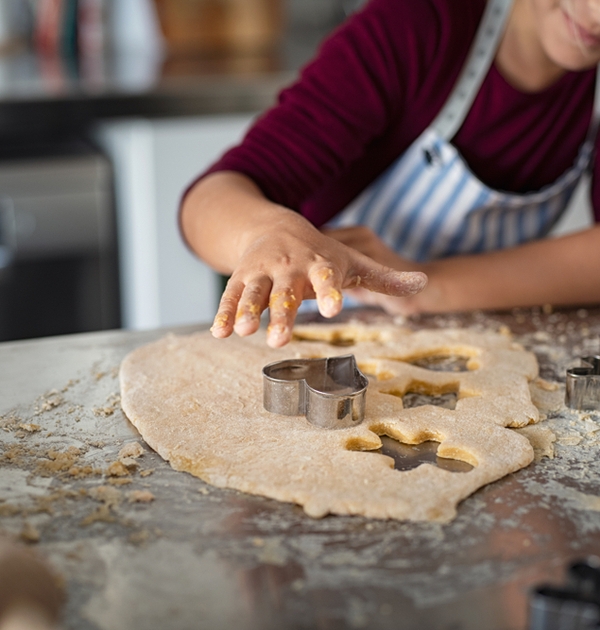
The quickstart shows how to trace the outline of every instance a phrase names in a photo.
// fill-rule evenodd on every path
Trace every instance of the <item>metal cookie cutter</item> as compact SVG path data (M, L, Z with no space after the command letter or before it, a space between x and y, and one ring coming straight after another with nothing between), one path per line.
M600 626L600 566L597 558L592 557L572 563L568 569L566 586L539 585L531 593L529 603L529 630L591 630Z
M263 367L263 380L264 406L267 411L288 416L305 415L308 421L321 428L334 429L348 428L360 424L364 417L366 391L369 381L358 368L354 355L347 355L338 357L315 359L296 359L279 361Z
M600 356L588 356L581 359L582 367L567 369L565 401L567 406L574 409L583 410L600 410Z

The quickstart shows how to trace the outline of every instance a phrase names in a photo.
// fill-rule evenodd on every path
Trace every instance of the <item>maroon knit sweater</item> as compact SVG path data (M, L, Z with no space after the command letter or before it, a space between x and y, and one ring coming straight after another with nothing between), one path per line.
M269 199L301 212L318 227L341 210L409 147L439 112L457 79L482 16L485 0L373 0L360 12L356 14L326 40L315 60L305 67L296 83L282 92L277 104L257 121L241 144L227 152L208 172L231 170L245 174L255 181ZM466 119L453 142L476 175L494 189L520 193L538 190L553 182L572 165L588 129L592 108L596 69L566 73L555 84L538 93L524 93L510 85L495 66L491 67ZM600 221L599 162L593 165L592 200L596 221Z

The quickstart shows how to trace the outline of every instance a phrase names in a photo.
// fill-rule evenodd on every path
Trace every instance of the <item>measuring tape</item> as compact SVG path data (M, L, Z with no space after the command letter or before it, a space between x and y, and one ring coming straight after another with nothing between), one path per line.
M467 115L485 77L494 59L500 39L503 35L512 4L512 0L489 0L483 15L479 28L463 69L451 94L446 103L431 125L441 137L448 141L457 133ZM593 142L600 119L600 65L597 67L593 117L590 126L587 139Z
M479 28L464 66L451 95L431 126L446 140L450 140L456 133L462 124L492 63L512 5L512 0L489 0L482 18Z

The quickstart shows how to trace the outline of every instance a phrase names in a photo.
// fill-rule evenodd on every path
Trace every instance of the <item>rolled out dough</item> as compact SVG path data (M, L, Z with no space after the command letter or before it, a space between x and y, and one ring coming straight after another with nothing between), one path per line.
M268 348L262 331L248 338L215 339L207 332L184 336L169 336L132 352L123 361L120 372L122 406L127 416L138 429L146 442L177 470L186 471L211 484L301 505L309 516L322 517L329 513L363 515L368 517L447 522L455 517L457 504L479 488L529 464L535 455L527 438L506 427L521 427L539 421L538 409L531 402L529 383L538 376L537 359L505 335L456 329L411 331L393 326L313 324L295 328L295 340L281 350ZM362 370L370 376L364 423L357 427L340 430L317 429L303 417L284 417L264 411L262 400L262 366L286 358L333 356L353 352ZM450 472L427 463L408 471L394 470L392 458L372 452L381 446L380 434L412 445L431 440L439 442L438 456L464 460L475 467L468 472ZM456 391L459 397L454 411L428 405L404 410L401 396L409 390L434 394ZM466 372L437 372L410 363L420 358L439 355L469 357Z

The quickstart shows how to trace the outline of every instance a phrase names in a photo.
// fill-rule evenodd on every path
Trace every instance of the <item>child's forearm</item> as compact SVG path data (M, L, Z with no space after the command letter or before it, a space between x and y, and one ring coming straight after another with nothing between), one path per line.
M390 313L407 315L421 313L464 311L476 309L503 309L547 304L562 305L574 305L600 303L600 225L584 231L560 238L532 242L519 247L484 254L454 257L423 264L411 262L397 255L367 228L359 226L328 231L332 237L386 265L409 271L422 270L429 276L429 284L423 292L401 300L360 290L354 292L355 296L366 303L379 305Z
M243 242L263 221L267 222L289 211L267 200L253 181L241 174L231 172L217 172L199 181L186 195L181 210L181 228L185 239L195 253L217 271L228 275L234 270L243 252Z
M600 225L565 237L533 242L516 248L480 255L456 257L430 263L421 268L429 275L429 285L424 293L414 297L405 305L408 309L420 312L458 311L476 309L503 309L521 306L530 306L546 304L569 305L600 303Z

